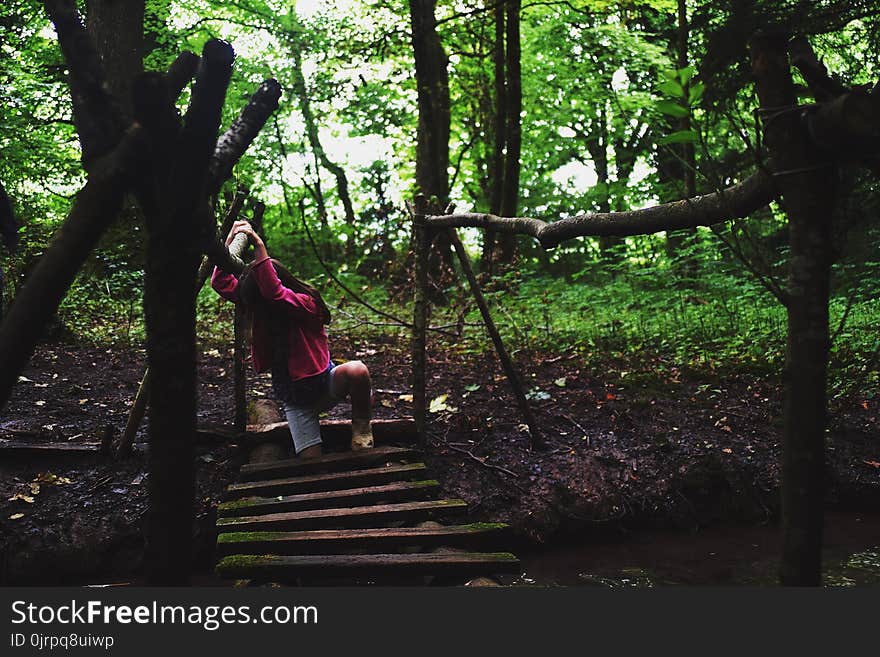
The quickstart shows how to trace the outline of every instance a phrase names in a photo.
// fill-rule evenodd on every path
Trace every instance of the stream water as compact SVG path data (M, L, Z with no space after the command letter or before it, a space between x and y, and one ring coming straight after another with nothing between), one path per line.
M578 544L559 545L537 553L520 555L524 572L509 582L514 585L563 586L642 587L673 585L776 585L781 542L778 525L759 526L710 528L692 534L659 532L637 533L611 541L587 540ZM835 587L870 585L880 586L880 518L877 514L837 513L827 514L823 555L824 585Z

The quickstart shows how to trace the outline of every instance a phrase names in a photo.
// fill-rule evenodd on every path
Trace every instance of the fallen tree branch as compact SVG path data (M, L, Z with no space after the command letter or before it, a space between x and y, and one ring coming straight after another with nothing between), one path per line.
M425 217L429 228L452 227L474 227L494 230L499 232L529 235L540 241L544 248L552 248L564 241L583 236L628 236L706 226L745 216L770 203L775 197L776 193L771 174L759 171L743 181L724 190L692 198L632 211L578 215L550 222L534 218L504 217L488 214L467 213Z

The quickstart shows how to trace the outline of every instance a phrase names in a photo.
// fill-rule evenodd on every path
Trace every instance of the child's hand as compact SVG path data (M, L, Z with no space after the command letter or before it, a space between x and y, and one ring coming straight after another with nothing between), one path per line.
M245 221L236 221L227 240L227 246L233 240L235 236L241 233L246 234L251 242L254 246L254 255L256 260L262 260L268 258L268 254L264 243L260 237L249 223Z
M235 221L226 238L225 243L227 247L231 244L235 236L240 232L242 232L240 229L244 227L250 228L249 222L242 220Z

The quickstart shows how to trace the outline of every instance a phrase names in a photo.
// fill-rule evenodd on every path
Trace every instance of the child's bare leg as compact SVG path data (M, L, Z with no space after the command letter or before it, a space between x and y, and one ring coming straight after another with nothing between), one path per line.
M371 381L368 369L361 361L351 361L336 367L333 372L333 394L340 399L350 395L352 407L352 449L365 449L373 446L373 438L370 425L371 415Z
M360 361L350 361L337 366L333 372L333 393L338 398L343 398L350 395L352 406L352 417L362 419L371 419L371 381L368 369L365 364Z

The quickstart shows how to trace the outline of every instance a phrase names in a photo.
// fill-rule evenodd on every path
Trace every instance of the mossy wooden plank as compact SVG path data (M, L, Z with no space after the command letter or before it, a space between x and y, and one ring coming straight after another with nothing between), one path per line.
M218 518L217 523L218 531L253 531L294 530L380 526L386 523L398 521L419 521L464 512L468 506L463 500L432 500L413 502L345 508L323 509L240 517Z
M372 431L376 445L400 444L405 445L415 444L417 440L414 417L387 419L372 419ZM291 438L287 421L248 425L246 433L237 435L238 440L246 442L258 442L271 441L286 446L290 446ZM351 420L321 420L320 427L322 443L327 450L348 450L351 439Z
M356 470L267 480L236 483L227 488L225 496L228 500L248 496L275 496L335 490L365 486L378 485L395 481L412 479L424 475L426 468L424 463L411 463Z
M406 547L425 549L444 546L453 547L485 548L500 543L509 532L509 526L503 523L474 523L474 524L432 527L368 528L341 530L321 530L286 532L232 532L218 534L217 550L220 555L241 554L279 554L283 555L339 553L350 550L362 552L385 552Z
M221 503L216 510L219 517L244 516L315 509L362 506L384 502L396 502L423 499L435 493L440 486L436 480L395 482L383 485L273 497L250 497Z
M419 455L419 451L414 449L386 446L381 446L370 449L352 452L331 453L320 457L307 459L295 458L266 463L245 464L241 467L238 478L242 481L252 481L325 472L335 472L382 463L412 459Z
M279 581L291 581L304 576L317 576L324 578L347 576L425 575L463 576L488 575L520 572L520 564L515 555L506 552L490 553L471 553L366 554L350 555L303 555L299 556L259 555L231 555L223 558L217 565L217 573L222 577L235 579L246 578Z

